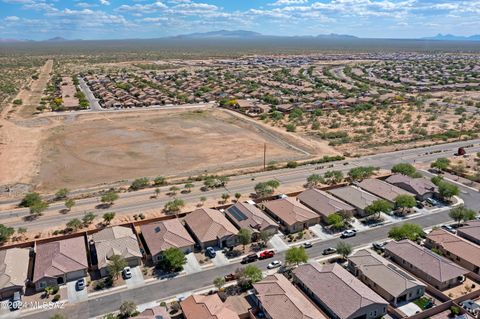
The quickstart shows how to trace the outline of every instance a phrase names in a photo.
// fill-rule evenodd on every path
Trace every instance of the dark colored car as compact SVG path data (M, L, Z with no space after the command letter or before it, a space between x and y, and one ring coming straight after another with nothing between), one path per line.
M241 263L244 264L250 263L252 262L256 262L254 261L258 260L258 256L255 254L252 254L248 255L242 259Z
M216 251L211 247L207 247L205 253L208 257L213 258L217 257L216 256Z
M237 279L236 278L236 277L234 273L231 273L226 275L225 274L224 278L226 282L232 281Z

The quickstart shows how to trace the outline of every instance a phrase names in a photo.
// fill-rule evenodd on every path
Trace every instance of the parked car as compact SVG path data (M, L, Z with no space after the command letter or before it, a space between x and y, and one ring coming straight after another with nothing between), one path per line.
M127 267L124 268L122 272L124 279L130 279L132 277L131 268L127 266Z
M325 249L324 249L322 253L324 255L328 255L336 253L337 249L336 251L336 248L330 247Z
M272 258L275 254L276 253L272 250L266 250L260 253L259 254L259 259L265 259Z
M254 262L259 259L258 258L257 254L250 254L248 255L242 259L241 263L243 264L252 263L250 262Z
M425 207L423 203L419 201L416 201L416 207L420 209L423 209Z
M11 299L10 309L13 311L20 309L21 305L22 305L21 296L20 292L19 291L15 291Z
M356 230L346 230L342 232L341 237L342 238L347 238L356 236Z
M303 248L307 249L313 247L313 245L309 242L308 241L302 244Z
M210 257L211 258L215 258L216 256L216 251L212 248L214 247L207 247L205 252L206 256Z
M464 309L471 314L475 316L479 314L480 314L480 305L474 301L469 299L470 300L467 300L460 302L460 306Z
M224 278L226 282L236 280L236 277L234 273L231 273L226 275L225 274Z
M268 269L272 269L280 267L282 265L281 261L277 260L273 261L267 266Z
M450 225L443 225L442 224L441 229L443 229L453 234L456 234L456 230Z
M374 249L378 251L383 252L385 251L385 245L388 243L386 242L376 242L372 243L373 250Z
M85 280L86 279L83 278L79 279L76 283L76 287L78 291L82 291L85 287L86 285Z
M439 202L436 200L432 198L427 198L426 201L433 206L435 206L439 205Z

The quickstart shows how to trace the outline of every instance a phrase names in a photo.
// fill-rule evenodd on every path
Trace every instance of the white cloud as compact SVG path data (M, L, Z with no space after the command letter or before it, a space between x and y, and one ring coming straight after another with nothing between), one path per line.
M143 4L145 5L140 4L128 5L122 5L116 9L116 11L123 12L137 12L148 13L155 12L160 10L164 10L168 8L164 3L158 1L150 4Z
M100 4L103 5L110 5L110 1L106 0L100 0Z
M17 16L8 16L4 18L5 21L10 22L16 22L20 20L21 19Z
M309 0L278 0L275 2L268 5L275 6L292 5L303 4L308 3Z

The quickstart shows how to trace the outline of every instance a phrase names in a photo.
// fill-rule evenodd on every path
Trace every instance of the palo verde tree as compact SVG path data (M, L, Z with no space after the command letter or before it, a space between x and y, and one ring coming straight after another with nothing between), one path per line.
M288 265L295 265L297 266L302 263L306 263L308 260L308 256L306 250L302 247L291 247L286 251L285 258L285 263Z

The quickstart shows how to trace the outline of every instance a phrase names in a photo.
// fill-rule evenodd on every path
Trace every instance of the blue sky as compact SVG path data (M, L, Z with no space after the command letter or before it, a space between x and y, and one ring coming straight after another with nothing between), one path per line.
M349 34L361 37L402 38L414 38L434 35L438 33L450 33L460 35L468 35L480 33L480 0L269 0L74 0L0 0L0 38L15 38L40 40L60 36L71 39L151 38L195 32L202 32L223 29L234 30L239 29L250 30L273 35L313 35L331 33Z

